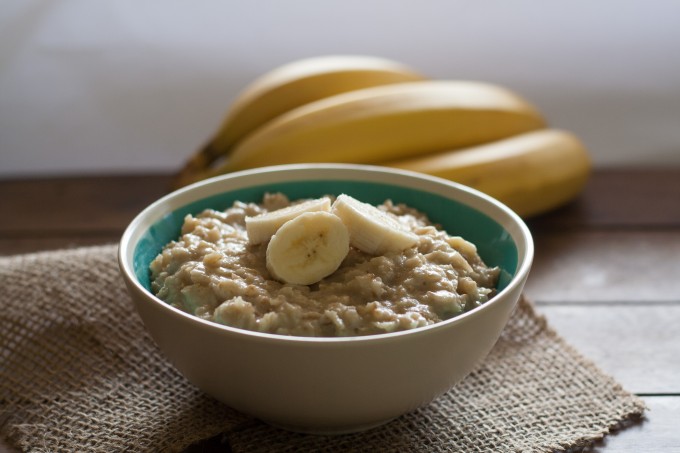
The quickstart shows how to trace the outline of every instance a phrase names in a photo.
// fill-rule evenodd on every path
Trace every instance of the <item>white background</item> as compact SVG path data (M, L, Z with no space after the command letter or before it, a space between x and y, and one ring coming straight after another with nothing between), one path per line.
M570 1L518 0L503 1L367 0L148 1L132 0L3 0L0 4L0 178L24 175L165 171L178 168L187 156L212 134L238 91L261 73L294 59L332 53L380 55L404 62L435 78L482 80L502 84L522 94L540 108L553 126L573 131L586 142L597 166L680 164L680 1L574 0Z

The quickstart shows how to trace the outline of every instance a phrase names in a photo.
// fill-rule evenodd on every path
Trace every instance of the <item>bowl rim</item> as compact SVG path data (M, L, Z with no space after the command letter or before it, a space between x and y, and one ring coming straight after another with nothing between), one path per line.
M495 304L502 303L505 295L514 291L528 276L534 256L534 243L530 230L521 217L504 204L492 197L470 187L446 179L412 171L374 165L334 163L307 163L279 165L255 168L212 177L191 184L171 192L154 201L136 215L126 228L119 242L117 257L120 271L126 282L138 292L145 295L145 303L150 303L160 307L171 314L199 327L264 342L283 342L313 344L358 344L388 341L407 336L422 335L468 321ZM469 311L443 321L414 329L370 335L339 337L312 337L266 333L233 327L202 319L172 306L159 298L148 290L140 283L135 274L133 261L136 245L144 230L139 229L146 224L145 219L173 200L188 198L170 211L195 201L220 193L219 191L193 198L189 195L197 191L208 190L214 186L219 186L222 181L282 172L319 171L359 171L366 174L380 174L385 177L401 176L440 186L442 185L459 192L472 199L476 198L485 203L483 207L470 205L465 201L455 200L481 212L508 230L498 217L505 216L516 229L525 242L525 248L521 250L516 241L518 253L518 268L506 287L487 302ZM346 175L338 179L352 180ZM391 184L400 185L399 181ZM360 181L368 181L364 177ZM136 233L136 241L132 241Z

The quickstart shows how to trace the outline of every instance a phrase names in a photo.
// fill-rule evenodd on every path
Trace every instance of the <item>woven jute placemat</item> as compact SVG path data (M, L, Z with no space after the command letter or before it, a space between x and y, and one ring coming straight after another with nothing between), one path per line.
M35 452L77 451L82 452L169 452L185 450L191 443L223 433L233 452L453 452L543 452L568 450L591 443L629 419L641 416L646 406L640 399L629 393L562 340L534 310L531 303L522 299L494 349L482 364L457 387L424 408L367 432L338 436L303 435L276 429L235 411L201 393L173 369L149 338L128 296L118 270L115 245L102 246L0 258L0 436L15 448Z

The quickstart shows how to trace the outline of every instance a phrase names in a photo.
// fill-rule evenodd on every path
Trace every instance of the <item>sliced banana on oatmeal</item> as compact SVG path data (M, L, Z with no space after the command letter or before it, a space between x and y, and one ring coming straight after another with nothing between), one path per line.
M349 232L339 217L328 212L320 211L303 213L284 223L271 238L266 251L266 264L267 268L274 278L283 282L304 285L309 285L317 282L336 271L349 252Z
M331 203L329 198L325 197L317 199L309 200L277 210L256 216L245 218L246 230L250 244L258 244L263 243L269 240L283 224L306 212L330 211Z
M331 212L340 218L349 231L351 245L366 253L378 255L388 252L402 251L416 245L419 237L386 213L376 207L358 200L345 194L340 194L333 204Z

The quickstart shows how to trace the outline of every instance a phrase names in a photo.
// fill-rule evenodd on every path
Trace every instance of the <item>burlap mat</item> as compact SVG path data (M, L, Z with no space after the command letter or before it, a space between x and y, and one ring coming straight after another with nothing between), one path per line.
M165 361L147 334L131 304L118 271L115 245L0 258L0 436L11 445L27 451L165 452L180 451L196 441L224 433L233 452L333 452L337 451L398 452L414 451L431 452L543 452L564 450L592 443L624 421L643 414L644 402L627 392L568 345L534 311L531 304L523 299L491 354L478 369L453 390L425 408L402 417L382 427L358 434L331 437L295 434L273 428L234 411L197 391Z

